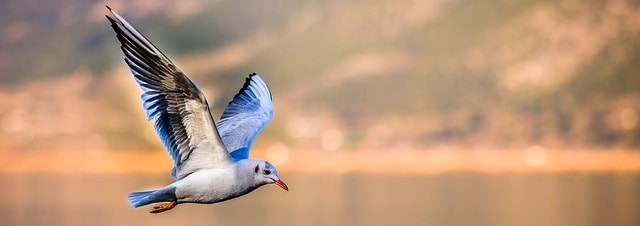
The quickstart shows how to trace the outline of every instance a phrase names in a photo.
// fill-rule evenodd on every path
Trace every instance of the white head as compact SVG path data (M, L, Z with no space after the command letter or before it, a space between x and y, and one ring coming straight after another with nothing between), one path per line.
M250 167L252 176L253 174L253 179L257 187L268 184L273 184L277 185L283 189L288 191L288 187L279 177L278 173L276 169L273 165L266 161L262 160L252 160L250 161L245 161L242 163L244 170Z

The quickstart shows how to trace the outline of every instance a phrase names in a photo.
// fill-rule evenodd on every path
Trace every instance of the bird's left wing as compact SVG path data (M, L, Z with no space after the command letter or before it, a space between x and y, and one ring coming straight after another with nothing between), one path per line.
M209 106L203 93L177 66L149 41L119 15L108 8L112 15L107 17L116 33L124 55L124 59L142 90L143 106L149 120L155 120L155 129L174 162L174 168L171 175L176 179L180 179L191 173L201 169L218 167L234 163L221 140L210 112Z
M249 155L249 150L252 143L256 137L273 116L272 96L265 82L256 73L252 73L245 81L244 85L225 108L218 124L218 130L224 143L229 151L234 160L247 159Z

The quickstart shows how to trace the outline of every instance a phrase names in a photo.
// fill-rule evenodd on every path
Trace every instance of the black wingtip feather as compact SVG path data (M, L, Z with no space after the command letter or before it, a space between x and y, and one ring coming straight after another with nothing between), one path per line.
M234 96L231 101L232 103L233 99L234 99L243 94L245 90L249 88L252 77L257 76L258 74L254 72L250 74L248 74L250 75L246 78L242 88L237 92Z

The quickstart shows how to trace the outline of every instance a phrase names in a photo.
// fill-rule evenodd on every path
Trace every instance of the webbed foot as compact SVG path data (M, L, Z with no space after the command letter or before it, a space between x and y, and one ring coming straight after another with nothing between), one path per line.
M150 213L160 213L169 210L173 209L177 204L177 202L175 201L170 201L172 202L163 203L159 205L153 207L153 210L150 211Z

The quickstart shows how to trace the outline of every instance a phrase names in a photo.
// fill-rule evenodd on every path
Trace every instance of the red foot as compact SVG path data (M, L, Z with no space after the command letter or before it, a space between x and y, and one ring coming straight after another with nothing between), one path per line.
M160 213L169 210L173 209L177 204L177 202L176 201L172 201L170 202L164 203L153 207L153 210L150 211L150 213Z

